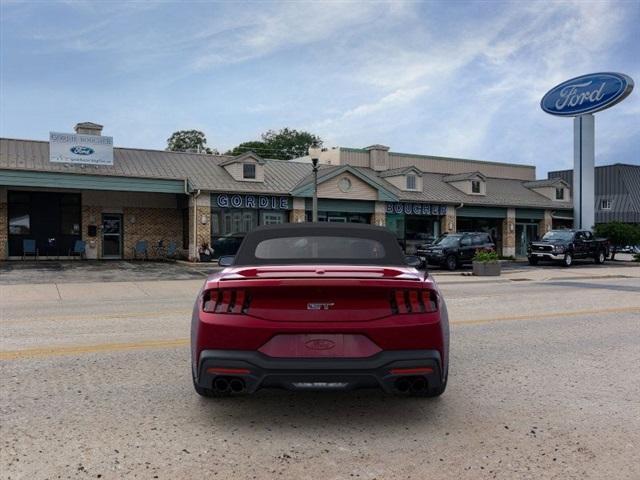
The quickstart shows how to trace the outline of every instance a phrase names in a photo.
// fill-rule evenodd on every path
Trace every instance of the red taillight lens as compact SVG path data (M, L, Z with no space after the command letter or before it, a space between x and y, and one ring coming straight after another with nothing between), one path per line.
M418 290L409 289L405 290L393 290L391 295L390 302L391 309L393 313L398 313L402 314L409 313L431 313L438 310L437 292L430 290Z
M240 289L223 289L221 290L208 290L203 293L203 311L209 313L236 314L246 314L250 305L250 295L246 290Z

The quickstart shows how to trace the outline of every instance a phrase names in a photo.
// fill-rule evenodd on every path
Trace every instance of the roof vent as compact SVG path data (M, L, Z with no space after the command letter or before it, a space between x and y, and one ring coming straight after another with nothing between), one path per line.
M103 126L95 123L89 122L82 122L75 125L74 129L77 134L93 135L100 136L103 128Z

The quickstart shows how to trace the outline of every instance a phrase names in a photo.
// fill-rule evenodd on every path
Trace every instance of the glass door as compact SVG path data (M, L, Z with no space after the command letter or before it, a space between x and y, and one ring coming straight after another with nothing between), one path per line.
M527 255L527 249L529 242L536 240L538 235L538 224L533 224L516 223L516 257L523 257Z
M122 214L102 214L102 223L103 227L102 232L102 258L109 259L118 259L122 258Z

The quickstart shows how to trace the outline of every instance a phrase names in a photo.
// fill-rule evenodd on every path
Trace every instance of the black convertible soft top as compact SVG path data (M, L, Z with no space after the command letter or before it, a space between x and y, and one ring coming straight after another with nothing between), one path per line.
M247 234L236 255L233 264L239 266L298 264L332 264L406 266L405 258L394 233L385 228L366 224L322 223L299 223L261 226Z

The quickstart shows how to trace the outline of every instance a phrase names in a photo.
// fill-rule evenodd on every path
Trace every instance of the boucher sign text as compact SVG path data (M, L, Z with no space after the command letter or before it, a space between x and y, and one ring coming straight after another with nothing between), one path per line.
M102 165L113 165L113 137L94 135L88 135L65 133L50 132L49 149L49 162L60 163Z
M386 213L391 214L423 215L445 215L447 207L443 205L436 205L417 203L393 202L386 202Z

